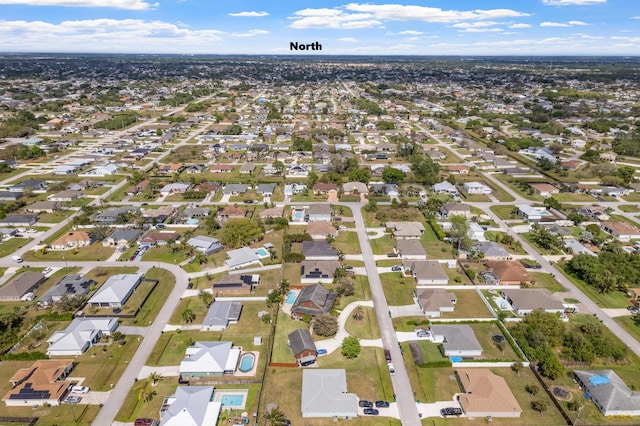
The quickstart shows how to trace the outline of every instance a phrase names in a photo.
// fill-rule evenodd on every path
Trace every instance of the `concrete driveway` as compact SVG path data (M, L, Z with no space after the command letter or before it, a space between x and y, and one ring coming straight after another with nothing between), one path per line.
M415 316L423 316L424 314L416 303L411 305L393 306L389 306L389 310L392 318L400 317Z

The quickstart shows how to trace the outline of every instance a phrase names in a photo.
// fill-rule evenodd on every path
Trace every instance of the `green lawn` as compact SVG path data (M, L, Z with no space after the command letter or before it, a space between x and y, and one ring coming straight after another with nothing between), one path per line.
M364 314L363 320L359 321L354 320L353 316L349 317L345 325L345 330L351 335L363 339L380 339L380 330L377 321L375 309L370 307L362 307Z
M0 244L0 257L4 257L10 255L20 248L27 244L31 240L27 238L16 238L14 237Z
M308 325L304 322L291 319L288 315L283 312L279 312L275 334L271 361L275 363L295 363L295 359L291 350L288 346L288 335L296 329L308 329Z
M490 318L491 314L474 289L470 288L469 290L453 290L452 292L456 295L457 301L454 312L446 312L442 313L441 318Z
M452 257L451 250L452 248L450 244L446 242L438 240L437 236L429 224L424 224L425 230L420 240L427 255L427 259L447 259Z
M507 342L501 347L495 344L491 337L496 334L503 335L503 334L498 326L494 321L490 323L474 323L470 325L473 330L475 335L483 350L482 359L499 359L505 361L518 361L519 359L514 350Z
M113 247L105 247L99 242L83 248L68 250L55 251L50 250L45 253L38 251L29 251L22 256L25 261L65 261L70 262L77 261L104 260L108 259L113 254L115 250Z
M357 232L345 231L340 231L333 245L335 248L341 251L345 254L359 254L362 252L360 248Z
M558 292L566 292L567 290L550 274L542 272L529 272L530 276L536 283L534 287L539 288L545 288L553 293Z
M633 321L632 317L628 316L621 316L613 318L617 322L628 332L638 341L640 342L640 327Z
M75 210L63 210L58 212L52 213L43 213L38 216L38 221L42 223L57 223L61 222L67 218L75 213Z
M629 297L624 293L620 291L615 291L607 293L603 293L579 279L569 274L564 270L563 265L559 265L558 270L562 273L586 295L602 308L626 308L629 304Z
M351 276L354 281L354 294L351 296L342 296L338 297L334 305L334 309L338 310L342 309L351 303L356 301L371 300L371 294L367 276L358 276ZM330 285L325 286L329 289L333 289L334 288Z
M391 238L391 234L386 234L382 237L368 240L372 249L374 255L383 255L394 252L395 240Z
M191 331L174 331L162 333L150 355L145 365L158 366L178 365L184 357L187 344L191 341L215 341L220 340L221 333L209 331L205 332Z
M414 279L410 277L403 277L401 272L380 273L380 277L387 302L391 306L396 306L413 304L413 294L416 288Z
M513 211L514 207L509 205L496 205L498 206L494 206L490 207L491 211L497 215L500 219L506 220L513 219L513 217L511 213Z
M153 418L157 419L165 396L173 395L178 385L178 377L166 377L154 387L150 380L141 380L134 383L130 390L128 395L116 416L116 421L127 422L131 422L140 417ZM139 396L144 387L150 389L157 393L150 401L145 403Z
M640 212L640 207L639 209L637 205L620 205L619 204L618 209L624 212L631 213L635 213Z

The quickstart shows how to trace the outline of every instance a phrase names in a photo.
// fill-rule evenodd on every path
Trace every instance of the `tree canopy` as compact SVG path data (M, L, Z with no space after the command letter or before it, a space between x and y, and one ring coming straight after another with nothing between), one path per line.
M245 246L253 242L261 239L264 233L263 229L255 222L246 218L242 218L238 219L231 219L224 224L220 237L220 241L225 245L234 248Z

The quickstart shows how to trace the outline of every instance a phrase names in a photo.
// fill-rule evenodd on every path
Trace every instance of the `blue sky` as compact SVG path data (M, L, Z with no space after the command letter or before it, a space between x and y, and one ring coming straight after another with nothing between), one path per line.
M11 52L179 53L246 54L288 54L437 55L640 55L640 0L415 0L411 2L376 1L354 2L347 1L213 0L0 0L0 51ZM292 41L303 43L320 42L322 52L291 52L289 46Z

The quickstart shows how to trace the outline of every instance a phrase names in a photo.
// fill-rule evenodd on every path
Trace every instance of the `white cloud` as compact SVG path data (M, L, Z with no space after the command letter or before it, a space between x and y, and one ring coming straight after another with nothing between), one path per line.
M626 41L637 44L638 43L640 43L640 37L631 37L615 36L611 36L613 37L609 37L613 40L617 40Z
M565 23L555 22L544 22L540 23L540 27L564 27L581 26L585 26L590 25L586 23L581 21L569 21Z
M132 10L146 10L155 8L159 6L159 3L150 3L143 0L0 0L0 4L12 5L47 6L76 7L101 7Z
M470 28L476 28L489 27L493 26L498 25L498 23L493 21L479 21L475 22L465 22L457 23L450 26L456 28L461 28L465 29Z
M505 31L501 28L478 28L470 27L472 28L467 28L463 30L460 31L463 32L474 33L493 32L501 32Z
M602 4L607 2L607 0L541 0L546 5L562 6L573 5L579 5L577 6L583 5Z
M246 32L240 33L231 33L230 35L233 37L253 37L257 35L264 35L269 34L269 31L257 29L253 29L255 30L250 30Z
M508 28L513 29L524 29L533 27L529 24L521 23L516 23L518 24L513 24L508 26Z
M424 34L423 32L414 30L405 30L398 33L400 35L420 35Z
M345 37L343 38L339 38L338 41L350 43L356 43L360 42L360 40L356 38L352 37Z
M319 28L331 28L335 29L380 27L384 21L416 21L436 23L456 23L466 21L476 21L527 16L530 14L509 9L471 10L467 11L449 10L429 7L393 4L383 4L379 5L352 3L337 8L320 8L316 9L310 8L297 11L289 19L293 20L291 27L296 29Z
M262 17L267 16L270 14L268 12L264 11L259 11L261 12L255 11L245 11L236 13L231 13L227 14L230 16L237 17Z

